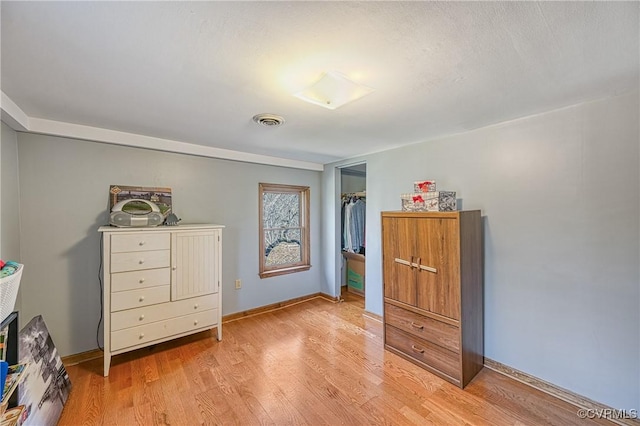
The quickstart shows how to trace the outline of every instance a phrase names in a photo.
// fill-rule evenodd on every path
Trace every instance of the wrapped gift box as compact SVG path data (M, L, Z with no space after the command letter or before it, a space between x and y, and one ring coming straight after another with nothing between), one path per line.
M433 191L432 192L405 194L401 194L402 206L402 211L453 211L457 210L456 191Z
M418 181L414 182L414 192L416 193L431 192L435 192L436 190L436 181L434 180L428 180L424 181Z

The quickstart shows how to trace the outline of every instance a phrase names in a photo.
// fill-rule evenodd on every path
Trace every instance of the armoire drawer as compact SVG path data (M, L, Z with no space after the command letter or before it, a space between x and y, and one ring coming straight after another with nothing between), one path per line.
M207 295L183 300L152 305L138 308L119 311L111 313L111 331L116 331L118 330L141 325L185 315L218 308L218 298Z
M136 234L113 235L111 237L111 253L130 252L141 251L162 250L166 250L170 249L170 233L134 233Z
M459 354L427 341L416 337L388 325L385 328L386 344L422 363L428 365L457 380L461 380Z
M166 268L148 269L116 273L112 274L111 279L111 291L115 292L138 289L146 287L169 285L171 276L170 270L167 266Z
M385 324L391 325L412 335L444 347L459 354L460 338L459 328L449 324L433 319L385 302Z
M129 347L139 345L144 345L159 339L164 339L171 336L212 326L216 324L216 320L218 316L216 308L215 309L170 319L156 322L140 326L128 328L111 333L111 351L117 351Z
M111 293L111 312L121 311L122 310L141 307L170 301L170 285L165 285L163 286L150 287L132 290Z
M156 251L112 253L111 256L111 272L113 273L138 270L170 267L170 250L154 250Z

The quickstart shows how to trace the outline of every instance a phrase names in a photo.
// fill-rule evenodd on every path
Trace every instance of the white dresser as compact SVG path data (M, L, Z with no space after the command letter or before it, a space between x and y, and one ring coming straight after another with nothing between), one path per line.
M147 228L119 228L107 226L99 228L103 235L103 265L104 355L104 376L108 376L112 356L150 345L213 328L217 328L217 339L222 340L221 321L221 255L222 225L181 225L180 226Z

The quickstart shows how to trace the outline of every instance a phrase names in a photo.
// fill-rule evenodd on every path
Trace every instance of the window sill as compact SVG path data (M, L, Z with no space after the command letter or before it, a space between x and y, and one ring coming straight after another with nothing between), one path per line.
M259 273L260 278L267 278L282 275L299 272L306 271L310 269L312 265L302 265L298 266L289 267L275 270L264 271Z

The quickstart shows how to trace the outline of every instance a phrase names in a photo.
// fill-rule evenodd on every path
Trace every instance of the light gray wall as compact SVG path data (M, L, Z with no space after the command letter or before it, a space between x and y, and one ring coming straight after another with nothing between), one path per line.
M366 191L366 176L362 175L348 174L343 172L341 176L341 183L342 187L341 192L345 192L348 193Z
M640 271L638 266L640 233L639 101L636 93L576 106L411 146L353 159L367 162L367 217L366 310L382 314L382 299L380 211L401 209L399 194L412 191L412 181L435 178L439 189L456 190L464 209L481 209L484 216L485 258L485 355L490 358L615 408L626 409L640 408ZM338 264L330 248L336 245L328 231L323 248L327 257L326 271ZM326 166L323 179L325 193L330 193L331 177L341 162ZM324 211L330 213L336 206L327 204ZM328 281L327 288L334 288L337 281ZM329 217L325 226L331 226L335 219Z
M18 166L17 133L4 123L2 123L2 127L0 139L0 258L6 261L11 260L21 262L20 249L20 224ZM20 311L21 305L21 291L19 291L14 309ZM25 323L24 318L20 317L20 323Z
M184 223L214 223L226 225L223 234L223 315L229 314L318 292L324 287L322 260L320 249L321 217L321 173L317 172L220 160L31 134L18 133L20 172L22 234L22 260L27 266L23 280L23 319L42 314L62 356L96 348L96 330L100 314L98 271L100 260L100 236L96 229L108 222L107 210L109 184L172 187L174 210ZM263 279L258 278L258 182L306 185L311 187L311 267L309 271ZM243 288L235 291L234 280L242 278Z
M335 297L340 294L341 274L341 268L340 266L342 261L340 231L341 233L341 216L340 212L341 208L340 202L341 180L340 170L336 167L325 166L322 176L322 191L323 195L322 210L323 233L321 246L323 261L323 283L322 292Z
M2 215L2 190L3 186L2 181L3 183L2 174L2 150L3 140L11 137L10 129L6 126L4 122L0 122L1 126L0 133L0 260L2 257L2 223L1 219Z
M17 133L4 123L2 123L0 158L1 165L0 172L0 192L1 196L0 207L0 258L6 261L9 260L20 261L20 229L19 206L18 164Z

